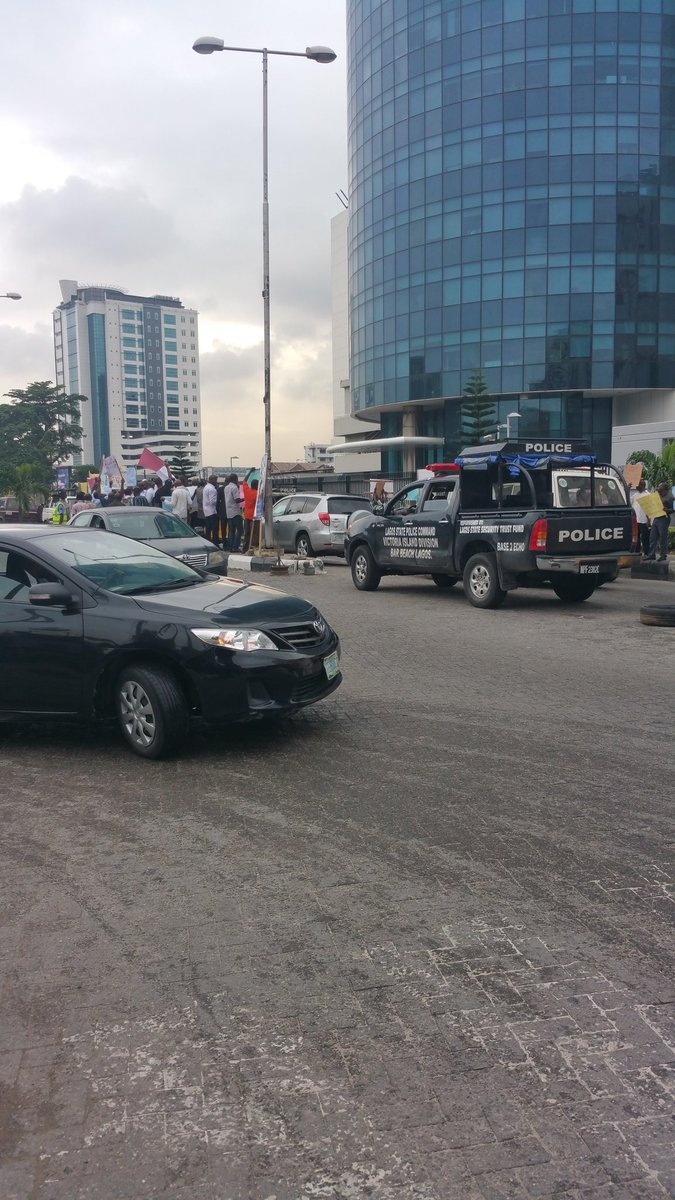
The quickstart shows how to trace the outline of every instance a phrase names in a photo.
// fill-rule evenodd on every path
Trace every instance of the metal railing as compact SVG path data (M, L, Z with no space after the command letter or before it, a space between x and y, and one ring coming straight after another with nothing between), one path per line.
M368 497L372 490L371 482L375 480L391 480L394 494L408 484L415 481L416 476L414 472L391 474L384 472L364 472L344 474L317 474L303 473L299 475L273 475L271 481L273 494L277 497L293 493L314 493L350 495Z

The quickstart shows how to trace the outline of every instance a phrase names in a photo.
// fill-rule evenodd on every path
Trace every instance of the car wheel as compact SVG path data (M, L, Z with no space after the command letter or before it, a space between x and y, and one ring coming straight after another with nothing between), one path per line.
M351 559L351 572L354 585L360 590L374 590L378 587L381 580L382 574L374 559L372 553L366 545L360 545L355 551Z
M305 533L300 533L296 538L295 547L297 556L303 558L312 556L313 550L309 536Z
M640 608L640 620L642 624L659 627L675 627L675 606L671 605L647 605Z
M121 731L130 748L144 758L155 759L169 756L177 752L187 736L189 725L189 715L185 697L175 678L166 670L152 666L125 667L116 681L114 695L117 718Z
M442 574L432 574L431 577L436 586L440 589L443 590L449 589L455 586L459 579Z
M500 586L495 554L481 553L472 556L465 565L463 576L463 585L468 599L475 606L481 608L495 608L500 606L506 598L506 591Z
M556 596L564 603L580 603L590 598L596 589L597 585L595 581L579 579L561 579L554 580L552 585Z

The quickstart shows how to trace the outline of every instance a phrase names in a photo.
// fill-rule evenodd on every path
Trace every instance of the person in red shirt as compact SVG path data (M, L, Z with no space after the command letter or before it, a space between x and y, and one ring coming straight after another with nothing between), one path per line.
M242 486L244 498L243 508L244 526L244 531L242 553L247 553L252 552L253 546L255 527L255 512L257 500L258 488L258 481L254 479L250 485L245 480Z

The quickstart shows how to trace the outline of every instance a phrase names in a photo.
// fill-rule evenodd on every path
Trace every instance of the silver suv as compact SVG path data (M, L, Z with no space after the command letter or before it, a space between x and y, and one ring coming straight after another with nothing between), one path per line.
M314 555L343 554L347 520L352 513L359 510L371 510L370 500L364 497L336 494L298 493L280 499L273 507L273 531L274 545L284 550L295 552L300 558Z

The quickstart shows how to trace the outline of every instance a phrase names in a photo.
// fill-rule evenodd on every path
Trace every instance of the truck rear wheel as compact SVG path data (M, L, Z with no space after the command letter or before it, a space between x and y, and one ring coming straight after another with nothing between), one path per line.
M506 592L500 585L495 555L487 552L474 555L467 561L463 575L463 586L468 599L475 606L481 608L495 608L501 605L506 597Z
M584 579L571 578L565 579L561 578L555 580L552 586L557 597L564 603L580 603L591 597L598 585L595 581Z
M378 587L381 580L381 572L377 565L369 548L365 545L359 545L351 557L351 571L354 584L360 590L374 590Z

